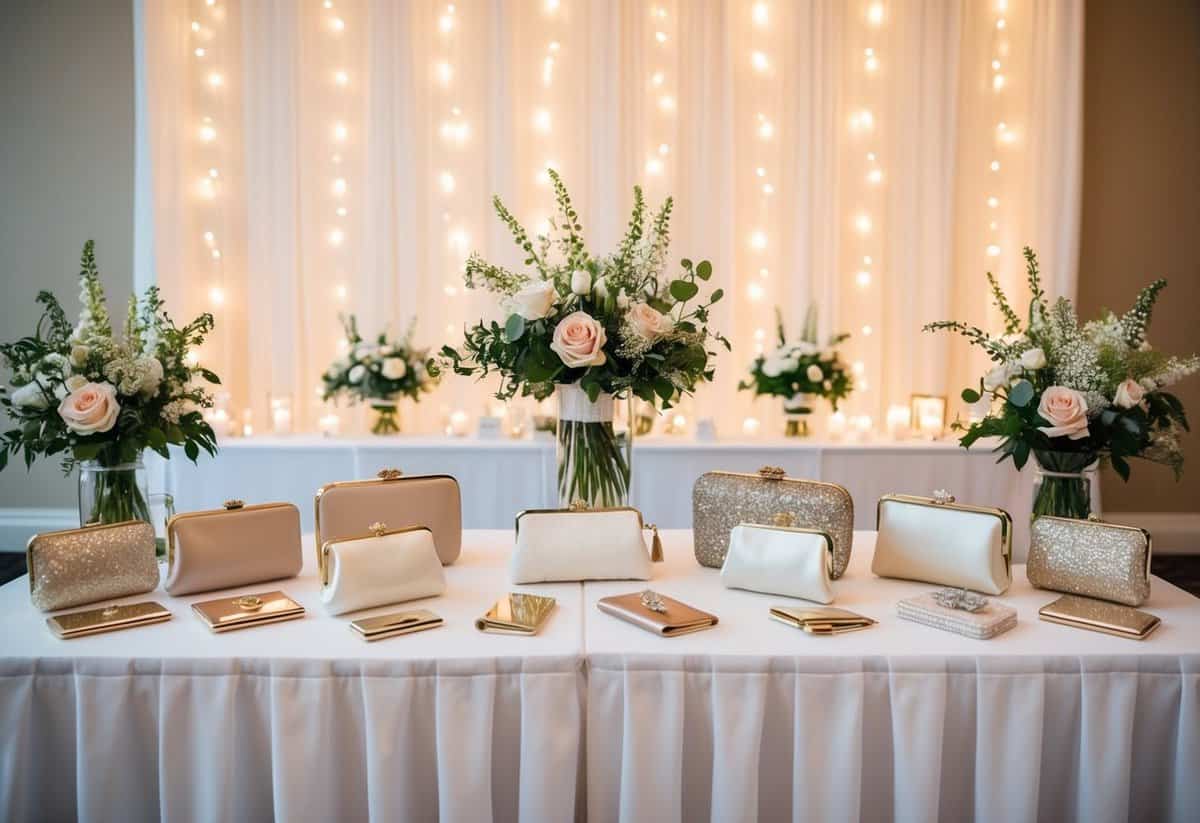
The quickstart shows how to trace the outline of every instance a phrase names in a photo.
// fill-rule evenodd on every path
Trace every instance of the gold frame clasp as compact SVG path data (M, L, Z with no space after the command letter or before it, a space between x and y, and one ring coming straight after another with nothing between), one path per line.
M231 511L241 509L245 506L244 501L240 499L230 499L225 501L223 505L226 510Z
M394 468L383 468L377 472L377 477L382 480L387 481L392 481L400 479L403 475L403 473L400 469Z
M757 473L764 479L775 481L783 480L786 475L786 471L782 467L765 465L758 469Z

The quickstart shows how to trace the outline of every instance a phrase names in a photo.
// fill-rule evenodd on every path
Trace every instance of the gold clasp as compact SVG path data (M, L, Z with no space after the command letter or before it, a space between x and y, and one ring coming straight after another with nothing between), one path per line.
M383 522L373 522L369 527L369 531L377 537L383 536L387 530L387 524Z
M383 468L377 474L378 478L385 481L391 481L400 479L404 473L400 470L395 468Z
M791 512L781 512L775 513L772 517L772 525L784 528L794 528L797 522L797 518L795 514Z
M263 605L263 601L261 597L254 595L246 595L235 600L237 607L245 611L254 611L260 609Z
M230 499L225 501L223 505L225 509L230 511L244 508L244 501L240 499Z
M590 504L585 499L579 498L572 501L569 505L569 510L573 512L581 512L590 510L591 508Z
M758 473L763 479L776 481L784 479L786 475L786 471L781 467L766 465L758 469Z
M943 505L952 504L956 502L955 496L945 489L938 489L933 492L932 502L937 505Z

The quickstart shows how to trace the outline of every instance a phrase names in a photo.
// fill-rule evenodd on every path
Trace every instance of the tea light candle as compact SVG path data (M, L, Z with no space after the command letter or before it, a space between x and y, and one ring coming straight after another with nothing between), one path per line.
M253 410L248 408L242 412L242 437L251 437L253 434Z
M943 421L941 415L931 412L923 412L919 424L919 430L922 435L931 439L936 439L941 436L943 428Z
M752 417L748 417L743 420L742 428L743 434L748 437L757 437L761 428L761 422L756 418Z
M831 414L828 420L827 431L831 438L839 439L845 435L847 430L847 418L844 412L838 411Z
M911 413L908 407L900 405L890 405L887 411L886 420L888 434L894 439L902 439L910 434L911 420Z
M860 415L853 418L851 422L855 432L859 437L864 438L872 433L873 423L872 418L868 415Z
M289 398L275 398L271 400L273 432L277 434L289 434L292 430L292 417Z
M335 436L339 433L340 425L340 417L335 413L331 412L320 417L318 421L318 427L321 434L326 437L331 437Z
M469 420L469 416L465 410L457 409L450 414L446 433L456 437L463 437L468 434Z

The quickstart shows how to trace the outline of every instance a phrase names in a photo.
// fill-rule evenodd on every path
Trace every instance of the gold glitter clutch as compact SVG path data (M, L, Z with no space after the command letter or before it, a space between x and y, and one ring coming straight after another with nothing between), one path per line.
M1029 582L1039 588L1098 598L1132 606L1139 606L1148 599L1150 591L1151 538L1148 532L1140 528L1094 521L1041 516L1033 522L1026 571Z
M158 585L159 573L155 550L155 533L150 523L132 520L114 524L96 524L81 528L36 534L28 541L26 553L31 599L36 608L48 611L92 603L150 591Z
M706 473L697 480L693 490L693 521L695 558L702 566L719 568L724 564L732 529L741 523L814 529L827 533L833 540L833 558L830 579L839 579L845 571L851 555L854 517L851 494L839 484L786 477L783 469L767 466L753 474L716 471Z

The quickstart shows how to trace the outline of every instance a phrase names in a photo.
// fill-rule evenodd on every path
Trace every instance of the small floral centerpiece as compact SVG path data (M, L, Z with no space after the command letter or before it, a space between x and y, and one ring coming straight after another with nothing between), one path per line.
M447 345L442 354L458 374L484 376L497 371L503 379L496 397L505 400L519 394L541 399L558 394L558 480L560 501L566 506L580 500L596 506L622 505L628 500L630 474L630 437L622 447L613 429L613 397L636 397L666 409L713 374L713 340L729 347L728 340L708 328L710 307L723 296L719 288L701 297L701 287L713 276L711 263L681 260L677 273L668 273L667 256L672 200L668 197L647 226L645 202L640 188L635 187L633 211L627 230L615 254L595 257L586 250L579 217L557 172L550 170L559 214L546 234L532 239L497 196L493 205L523 253L528 272L512 272L472 254L465 268L466 287L487 289L499 298L503 321L481 322L467 329L462 352Z
M833 334L824 348L817 344L817 310L815 304L811 304L807 313L804 329L799 339L789 343L786 335L781 312L776 308L778 346L768 354L759 355L750 365L750 378L739 383L739 390L752 389L756 396L766 395L784 398L784 409L787 420L785 433L789 436L805 436L808 432L807 417L813 410L816 398L827 398L835 412L840 401L849 395L853 387L852 379L839 358L836 347L850 337L847 333Z
M64 472L80 469L80 523L111 523L132 519L151 520L141 460L146 447L169 459L169 444L181 445L187 458L195 460L201 451L216 454L215 434L200 412L213 404L201 382L220 383L216 375L197 364L191 354L213 329L213 317L206 313L180 328L168 317L156 286L148 288L140 301L131 296L123 334L114 332L94 256L94 244L90 240L84 245L80 278L82 311L74 327L54 294L42 290L36 299L44 308L33 335L0 345L0 353L12 371L11 388L3 391L0 402L16 427L0 435L0 470L7 464L9 456L21 454L28 467L40 456L61 455Z
M1128 481L1131 457L1170 465L1178 478L1182 471L1183 455L1179 440L1188 427L1181 401L1164 389L1200 369L1200 356L1174 357L1153 349L1146 336L1154 303L1167 281L1159 279L1141 290L1132 308L1120 317L1107 310L1099 319L1080 325L1071 301L1061 297L1050 307L1045 300L1035 253L1026 247L1027 276L1032 298L1024 320L1014 311L993 275L988 274L995 303L1005 319L1004 334L995 336L957 321L931 322L924 330L948 330L959 333L984 350L995 364L975 388L964 389L962 397L968 404L991 399L990 411L981 421L955 427L965 432L960 441L965 448L984 436L1002 437L997 452L1021 469L1032 454L1043 472L1032 513L1084 518L1090 513L1090 485L1086 471L1105 458L1122 478Z
M343 319L347 354L331 365L323 375L323 399L327 401L340 396L367 402L378 414L371 431L376 434L392 434L400 431L397 407L398 398L406 396L418 403L422 394L432 391L438 379L437 369L428 367L428 350L416 348L413 344L415 320L401 340L389 341L386 331L379 334L373 343L366 342L359 333L356 318L352 315Z

